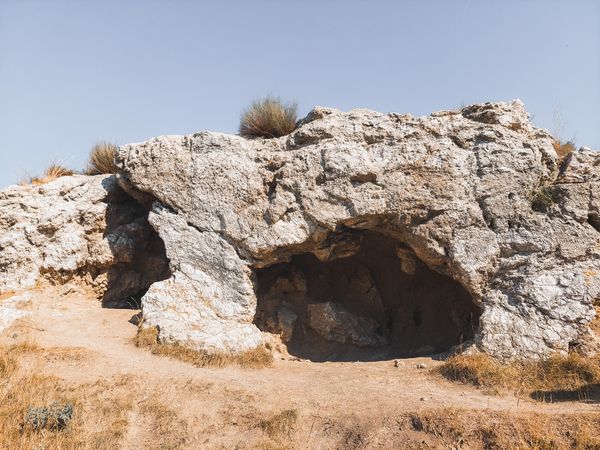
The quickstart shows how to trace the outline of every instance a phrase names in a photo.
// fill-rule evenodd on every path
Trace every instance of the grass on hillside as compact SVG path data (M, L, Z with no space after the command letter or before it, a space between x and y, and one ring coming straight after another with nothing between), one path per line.
M134 424L130 423L131 412L137 409L137 417L152 422L152 439L157 448L178 448L185 438L184 427L175 413L164 406L155 397L144 397L146 401L142 405L136 397L139 387L133 375L121 375L108 379L100 377L94 382L79 384L70 384L59 378L44 374L45 365L49 361L68 361L72 363L81 363L82 353L79 348L41 348L34 344L25 343L11 346L0 346L0 449L78 450L82 449L109 450L120 448L128 430ZM56 403L72 405L72 418L62 427L54 427L51 422L42 428L27 419L32 408L47 408Z
M258 422L258 427L268 434L271 438L275 438L283 436L287 436L289 437L298 419L298 411L295 409L287 409L267 419L262 420Z
M110 450L135 443L140 446L165 449L198 448L208 441L223 435L242 436L241 448L305 448L308 443L306 436L312 436L311 444L318 444L321 437L329 440L334 448L367 448L392 442L411 448L530 448L534 449L567 448L600 448L600 415L591 413L546 414L516 411L473 410L457 407L420 408L390 415L347 410L326 412L317 407L300 415L297 409L286 409L276 413L265 411L265 416L255 407L263 398L239 397L235 408L226 408L214 415L201 415L199 423L190 420L184 405L174 402L158 388L149 386L143 374L124 374L107 377L98 372L98 378L79 384L45 374L47 361L84 363L80 348L41 348L31 343L0 347L0 448L17 449L71 450L78 449ZM27 412L30 408L48 405L56 401L73 405L73 415L66 427L36 429L26 422ZM564 366L577 373L587 373L578 359L569 363L548 363L545 372L551 375L545 381L557 380L558 373L565 373ZM192 403L198 393L189 387L185 394ZM212 393L201 390L201 401L211 401ZM286 392L272 392L275 397L287 400ZM357 405L366 399L356 399Z
M492 392L513 391L519 394L528 394L540 399L550 399L555 395L571 393L581 398L585 397L587 388L600 383L600 360L596 358L589 358L576 353L572 353L566 356L556 355L544 360L525 362L515 362L504 364L485 354L459 355L451 357L441 367L434 369L445 378L449 380L472 385Z
M526 449L557 449L561 448L588 449L600 448L600 416L596 414L568 414L556 415L519 412L496 412L489 410L470 410L455 408L440 408L416 412L408 415L408 427L435 439L435 449L443 442L445 448Z
M161 343L159 340L159 333L156 327L146 327L141 325L135 338L135 343L137 347L147 349L153 354L168 357L192 364L198 367L222 367L230 365L238 365L245 368L259 368L271 366L273 361L273 357L270 351L264 347L260 346L254 349L235 354L225 353L211 353L203 351L198 351L177 343L171 344Z

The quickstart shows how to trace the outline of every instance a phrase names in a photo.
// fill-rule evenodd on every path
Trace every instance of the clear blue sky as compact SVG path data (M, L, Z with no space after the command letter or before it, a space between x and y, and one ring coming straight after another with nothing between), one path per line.
M522 98L538 126L553 129L556 110L564 118L563 138L575 138L578 144L600 149L600 0L526 1L441 0L437 1L307 1L181 1L123 0L116 1L0 0L0 188L28 174L35 175L52 161L83 169L89 148L98 140L107 139L120 144L144 140L157 135L190 133L202 130L236 132L241 110L254 98L269 94L297 100L302 116L316 104L346 109L361 107L422 115L475 102Z

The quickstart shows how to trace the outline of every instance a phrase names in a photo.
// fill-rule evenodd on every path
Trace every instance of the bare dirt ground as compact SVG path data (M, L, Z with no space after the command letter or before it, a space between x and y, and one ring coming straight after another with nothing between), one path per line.
M594 402L542 403L513 395L487 395L481 390L444 381L431 371L440 361L426 357L380 362L315 363L306 361L276 359L272 367L260 369L246 369L235 366L222 368L203 368L152 354L133 345L137 327L128 322L135 310L105 309L86 291L47 287L34 292L31 301L22 307L31 314L18 320L0 335L0 343L7 346L22 342L36 343L41 349L36 358L23 358L24 370L35 370L56 378L62 390L78 396L75 412L90 402L105 401L104 407L95 410L95 415L86 414L86 429L109 427L118 449L152 448L458 448L501 447L503 442L515 447L542 447L540 439L563 426L587 435L598 435L596 416L600 411L600 405ZM550 449L572 444L567 431L566 440L552 438ZM578 417L593 418L581 427L574 425Z

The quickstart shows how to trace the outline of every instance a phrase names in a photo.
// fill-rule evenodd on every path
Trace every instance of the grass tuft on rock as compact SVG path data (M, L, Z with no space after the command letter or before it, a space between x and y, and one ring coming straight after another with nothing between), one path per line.
M159 342L159 333L157 327L147 327L142 325L138 328L138 332L135 338L135 346L149 350L152 354L168 357L192 364L198 367L223 367L231 365L238 365L245 368L261 368L271 366L273 362L273 356L265 347L259 346L254 349L238 353L214 353L192 349L184 345L177 343L168 344Z
M62 177L75 175L75 171L68 168L59 164L53 163L45 170L42 176L38 176L30 178L28 182L26 181L19 184L24 185L30 184L33 185L42 185L50 182Z
M553 142L554 151L555 150L559 159L562 160L576 150L575 144L573 140L568 141L564 142L558 139Z
M269 97L255 101L242 114L239 128L239 132L241 136L252 138L271 138L280 137L291 133L296 128L297 116L297 106L295 103L283 104L279 98Z
M117 167L115 161L117 146L114 144L107 142L100 142L94 146L90 152L86 174L90 175L109 174L115 174L117 171Z

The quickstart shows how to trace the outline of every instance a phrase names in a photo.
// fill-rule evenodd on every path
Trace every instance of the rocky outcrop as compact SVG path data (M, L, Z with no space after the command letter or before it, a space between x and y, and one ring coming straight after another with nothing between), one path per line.
M173 276L152 285L142 301L147 324L159 326L162 339L184 341L203 349L243 351L260 343L263 335L253 323L257 307L256 270L290 261L297 255L308 253L325 262L354 255L362 245L357 231L369 230L396 241L398 260L407 278L419 263L452 279L468 292L481 314L471 340L472 346L503 358L542 356L568 349L586 338L600 293L599 154L589 151L576 152L568 166L559 167L551 135L531 125L521 102L472 105L457 111L441 111L424 117L360 110L346 112L316 107L290 136L267 140L205 132L187 136L165 136L121 147L117 157L123 185L156 198L148 219L164 241Z
M23 314L12 292L27 289L44 279L59 283L73 279L86 280L108 306L142 296L145 326L158 326L162 341L179 341L203 350L239 352L250 349L277 335L292 353L310 355L309 347L319 348L315 358L325 360L335 355L347 360L361 359L369 348L377 352L377 357L442 351L454 345L481 350L504 359L542 357L595 341L589 325L600 302L600 153L583 148L559 162L550 134L531 125L521 102L475 104L456 111L441 111L424 117L360 110L346 112L316 107L290 135L281 138L249 140L238 136L206 132L185 136L164 136L118 149L119 176L69 176L41 186L14 186L0 192L0 297L5 299L0 314L8 323Z
M0 193L0 294L30 288L43 279L58 283L63 283L74 278L78 278L90 284L106 305L119 305L139 298L152 283L169 276L168 264L164 256L164 249L154 230L147 222L147 211L120 188L114 176L67 176L41 186L12 186Z

